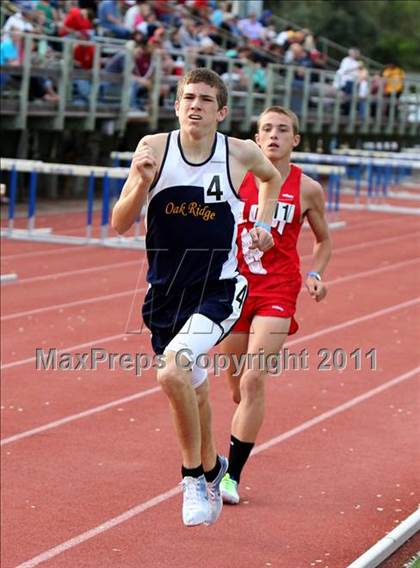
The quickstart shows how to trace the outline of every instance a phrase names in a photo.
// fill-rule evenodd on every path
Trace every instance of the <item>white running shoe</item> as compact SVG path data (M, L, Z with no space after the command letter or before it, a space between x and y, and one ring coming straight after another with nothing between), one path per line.
M210 515L208 519L206 524L212 524L216 522L220 515L222 510L223 504L223 500L221 494L220 488L220 484L222 480L225 475L228 468L228 459L223 456L218 456L221 465L219 473L213 482L207 482L208 489L208 493L210 508Z
M221 494L224 502L232 505L239 504L240 498L238 491L238 484L235 480L231 479L229 474L227 472L221 482L220 489L221 487Z
M183 478L182 484L183 490L183 502L182 515L183 521L186 526L195 526L207 522L210 514L210 508L205 477L202 475L197 478L190 477L188 476Z

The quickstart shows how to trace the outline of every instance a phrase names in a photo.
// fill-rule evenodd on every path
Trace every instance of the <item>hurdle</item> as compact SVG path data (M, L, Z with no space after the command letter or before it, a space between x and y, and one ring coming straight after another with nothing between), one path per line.
M108 237L110 208L110 181L127 179L129 168L121 168L49 163L40 161L0 158L0 166L2 170L10 171L10 192L7 229L1 229L1 236L11 239L61 244L103 246L117 248L144 249L144 238L137 234L133 237ZM53 234L50 229L36 228L36 199L39 174L61 175L87 177L88 181L85 236L76 236ZM29 173L29 189L27 229L15 229L15 214L17 194L17 179L18 173ZM93 215L95 182L96 178L102 178L102 196L100 238L93 238Z
M18 279L18 275L15 273L9 273L5 274L1 274L0 277L0 282L2 285L5 284L17 281Z
M374 150L356 149L340 148L333 150L333 154L349 156L358 156L372 158L380 158L402 160L420 160L420 150L415 150L412 152L395 152L383 150Z
M338 216L340 205L340 196L341 178L345 172L345 167L338 165L330 165L323 163L312 163L302 165L303 172L317 179L323 175L328 176L327 193L327 210L331 216ZM111 154L111 159L118 168L122 162L130 162L133 156L133 152L127 151L113 151ZM330 229L335 229L343 227L346 223L337 219L329 220L329 225Z
M383 150L355 149L340 148L333 151L334 154L354 157L371 158L378 159L394 160L394 180L395 184L398 184L411 174L412 164L408 164L407 162L420 162L420 151L418 150L411 152L396 152ZM386 168L385 166L385 175L387 175L391 165ZM395 161L396 160L401 163L396 166ZM408 198L407 196L402 196L403 199ZM393 197L397 197L395 194Z
M399 198L409 200L418 200L419 196L407 193L390 191L393 178L396 183L400 181L403 174L408 175L413 170L420 171L420 161L412 160L406 160L402 161L394 158L374 158L359 156L349 156L299 152L293 152L292 157L293 161L305 163L317 163L341 165L346 168L346 178L354 177L355 183L354 194L355 204L341 204L340 207L347 209L364 209L368 208L373 211L394 212L405 214L419 214L417 208L405 207L395 207L388 205L375 204L387 198ZM366 183L367 193L367 204L360 204L362 183ZM353 193L349 190L345 189L340 191L344 194Z

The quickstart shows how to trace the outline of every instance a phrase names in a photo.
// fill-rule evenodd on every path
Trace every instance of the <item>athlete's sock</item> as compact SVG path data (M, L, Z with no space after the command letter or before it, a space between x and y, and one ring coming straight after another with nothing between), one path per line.
M197 478L204 474L204 471L202 465L200 464L201 465L195 468L187 468L183 466L182 465L181 474L182 472L182 477L190 477Z
M229 462L228 473L232 479L239 483L240 479L241 473L248 459L252 449L255 443L243 442L236 438L235 436L231 435L229 458Z
M216 459L216 463L214 467L209 471L205 472L204 473L206 480L206 481L210 483L214 481L219 473L220 472L221 464L219 457L217 455Z

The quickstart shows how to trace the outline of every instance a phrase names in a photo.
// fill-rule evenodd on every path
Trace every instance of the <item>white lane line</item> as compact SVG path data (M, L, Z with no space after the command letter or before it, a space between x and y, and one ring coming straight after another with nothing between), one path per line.
M420 298L415 298L380 310L342 323L301 338L297 340L290 342L289 345L309 338L317 337L326 333L340 329L342 329L359 322L366 321L372 318L382 316L397 310L414 305L420 302ZM82 348L105 343L125 337L130 334L124 333L120 334L99 338L80 344L64 347L58 351L58 353L67 352L72 352ZM19 366L35 362L36 358L33 356L27 358L3 364L0 368L2 370Z
M401 240L405 240L409 237L420 237L420 232L417 230L401 235L390 237L382 238L384 239L371 240L360 243L345 246L336 248L333 247L333 253L338 252L344 252L362 249L368 248L372 246L374 247L393 242ZM307 255L301 258L312 258L312 255Z
M48 274L39 276L24 278L20 280L20 284L24 284L34 282L58 278L80 274L85 274L101 270L107 270L113 268L128 266L136 264L139 264L146 259L144 255L140 255L138 260L110 264L69 271ZM404 239L411 236L418 235L418 230L402 235L361 243L335 249L334 252L343 252L345 251L361 249L372 246L377 246L397 240ZM300 257L302 261L311 258L312 254Z
M130 402L161 391L161 387L157 386L138 393L109 402L91 409L74 414L33 429L9 437L1 440L0 444L1 446L47 431L58 427L68 423L109 409L122 404Z
M83 305L116 299L131 295L137 292L145 291L146 287L139 287L141 288L100 296L92 297L67 303L57 304L44 307L6 315L1 317L0 321L6 321L17 318L46 312L54 310L69 308Z
M308 341L319 337L329 333L344 329L351 326L367 321L374 318L383 316L401 309L404 309L420 303L420 298L415 298L405 302L382 309L372 313L349 320L340 324L337 324L324 329L290 341L286 341L287 346L298 344L304 341Z
M8 260L18 258L23 258L28 257L30 258L40 256L46 257L51 255L67 253L74 252L84 252L87 250L92 250L97 247L86 245L78 247L73 246L49 249L40 251L36 251L6 255L1 257L1 260Z
M402 219L406 223L410 220L406 218L403 219L404 215L395 215L387 218L386 216L382 219L374 219L370 221L363 221L359 223L351 219L354 218L354 215L358 216L356 211L356 213L347 210L345 216L344 215L345 220L349 221L349 224L344 227L340 232L344 231L348 229L352 231L356 229L360 229L377 225L392 223L396 223L401 224ZM362 217L363 217L365 212L362 212ZM372 215L377 215L377 212ZM415 224L415 221L412 222Z
M344 282L347 282L361 278L367 277L391 270L397 270L403 267L420 262L420 258L415 258L397 263L391 264L377 268L352 274L347 276L339 277L333 280L325 281L325 283L328 287L333 285L340 284ZM307 293L306 285L302 285L301 292Z
M358 558L349 565L348 568L375 568L406 542L410 538L420 531L420 509L417 509L397 526L376 543ZM418 562L414 563L408 562L403 566L418 566Z
M145 290L145 288L139 288L113 294L88 298L66 303L51 305L36 309L13 313L0 317L0 321L7 321L16 318L45 312L51 310L78 306L90 303L94 303L103 300L107 300L125 296L135 292ZM346 252L350 250L362 249L371 246L376 246L399 240L405 239L410 236L416 235L420 235L418 231L400 236L387 238L376 241L371 241L334 249L334 253ZM329 285L344 281L350 280L385 270L390 270L399 266L395 264L365 272L356 273L327 282ZM312 254L301 256L301 262L312 258ZM403 262L417 262L418 259Z
M95 527L72 538L38 555L16 567L17 568L32 568L57 556L121 524L153 507L154 507L168 500L178 494L182 490L177 486L116 516ZM252 453L254 455L258 454L297 435L318 424L349 409L394 386L406 380L410 379L420 371L420 366L405 373L398 376L393 379L350 400L345 403L302 423L296 427L255 447Z
M141 257L137 260L114 263L110 264L91 267L87 268L61 272L32 277L24 278L20 280L20 284L24 284L48 280L53 280L58 278L76 275L86 274L98 271L104 270L108 270L116 268L121 268L130 266L137 265L141 268Z
M82 348L105 343L115 340L117 340L127 336L127 332L114 335L95 339L88 342L83 343L74 345L68 347L64 347L58 351L58 353L69 352L75 351ZM12 362L3 364L0 368L1 370L31 363L35 362L36 358L34 356Z
M291 341L287 342L287 346L298 344L324 335L331 332L351 326L355 324L375 318L410 306L420 302L420 299L415 299L398 305L389 307L355 319L347 321L337 325L326 328L314 333L306 335ZM58 422L63 424L71 422L80 418L80 413L68 416L61 419L27 431L22 432L1 440L0 445L5 445L31 436L35 434L49 430L56 427ZM84 417L95 414L103 410L103 405L86 410L82 413ZM116 405L120 404L120 399L106 404L106 409L111 408ZM149 394L152 394L158 390L150 389ZM65 351L71 351L71 348L62 350Z
M395 263L369 270L360 272L346 276L340 277L330 281L328 281L325 283L329 286L353 280L355 276L358 278L362 278L370 276L381 273L386 271L398 269L420 262L420 258L416 258L404 261L399 263Z
M297 434L302 432L315 425L357 405L358 404L396 385L404 381L412 378L420 372L420 366L417 367L390 380L338 406L315 417L294 428L259 445L251 453L255 455L258 454Z

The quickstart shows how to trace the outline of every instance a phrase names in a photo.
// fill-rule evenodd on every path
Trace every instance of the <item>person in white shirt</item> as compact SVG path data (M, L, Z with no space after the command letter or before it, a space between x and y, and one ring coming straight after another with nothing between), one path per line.
M350 48L348 54L348 56L344 57L337 72L339 86L344 93L351 96L354 86L357 82L359 77L360 60L360 51L355 48Z
M4 26L2 31L6 35L12 28L17 31L30 33L34 31L34 27L23 12L17 12L9 17Z

